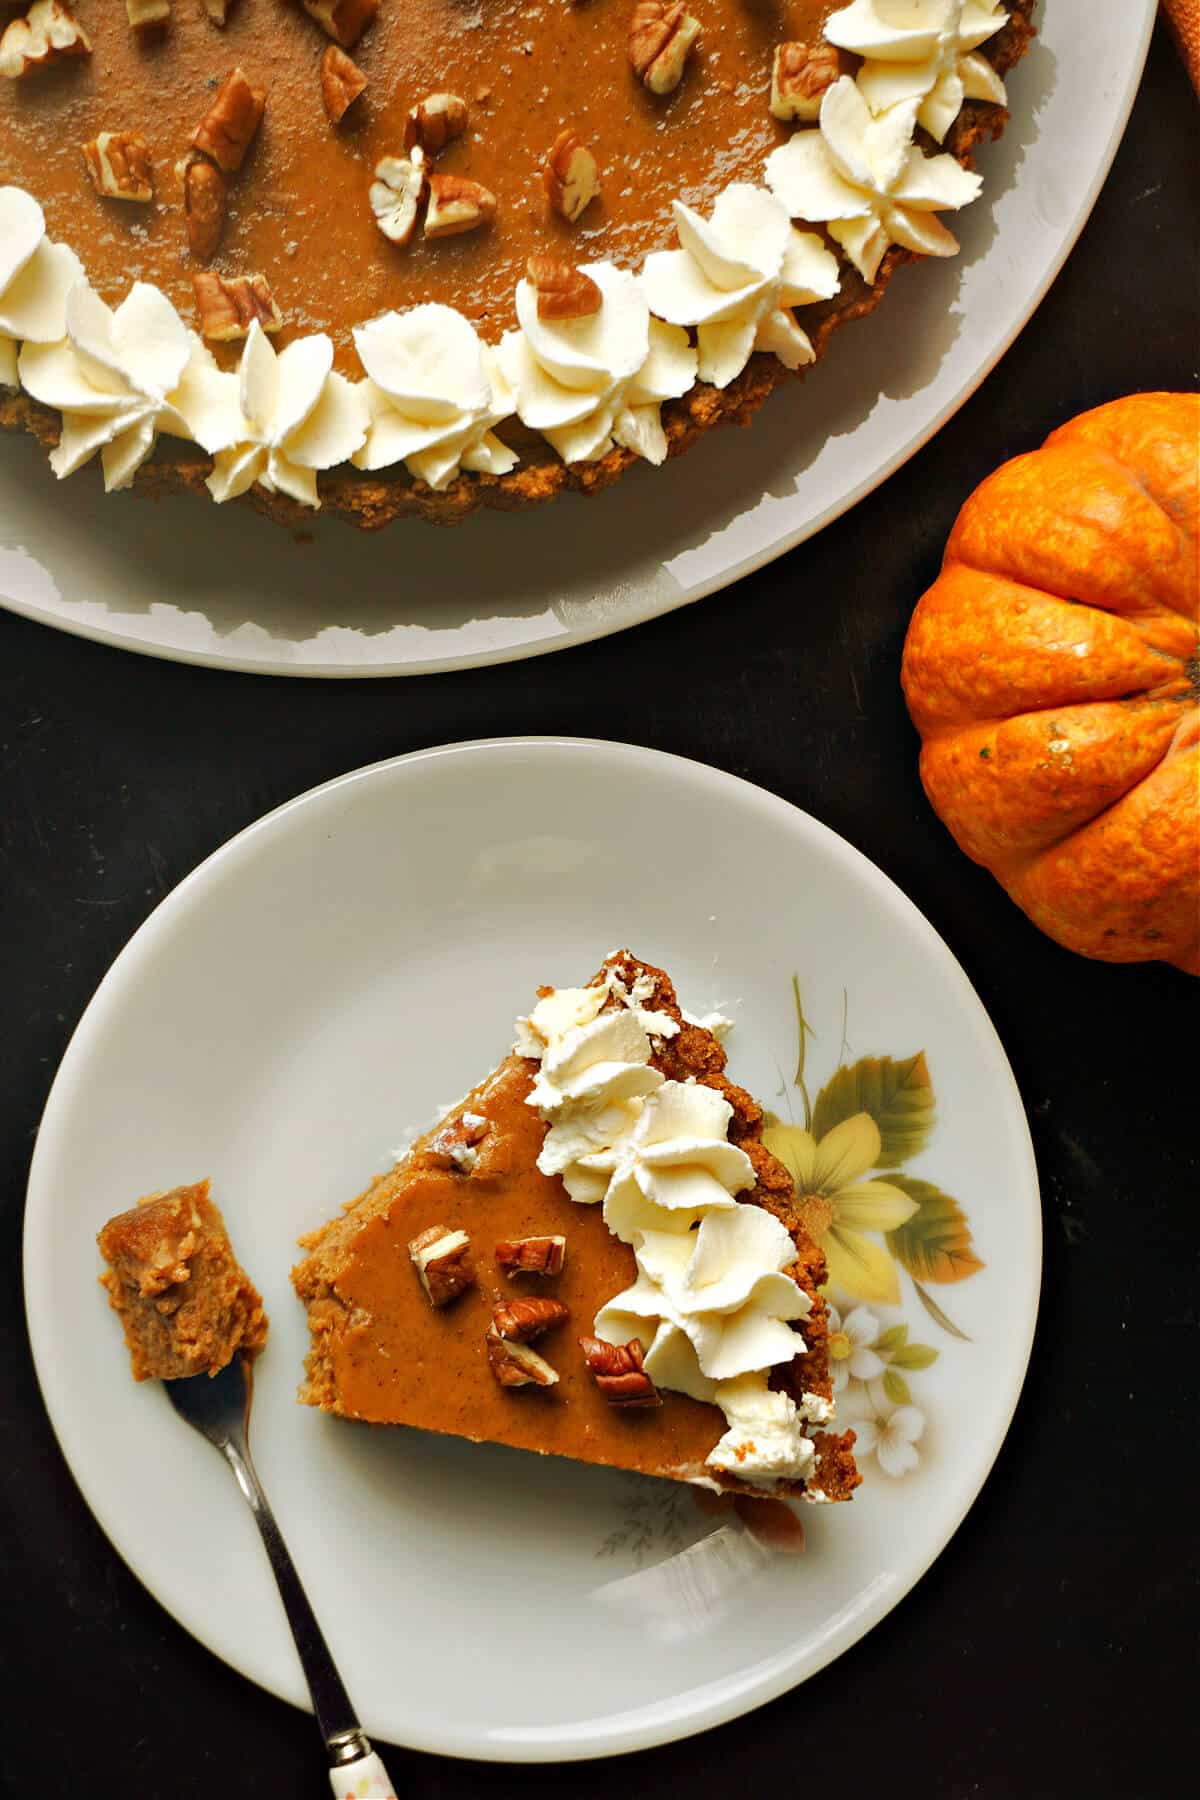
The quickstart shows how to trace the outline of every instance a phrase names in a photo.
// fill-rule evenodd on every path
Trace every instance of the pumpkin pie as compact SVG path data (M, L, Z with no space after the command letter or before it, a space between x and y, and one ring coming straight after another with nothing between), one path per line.
M612 954L586 988L542 990L508 1057L337 1217L301 1241L308 1253L291 1275L312 1331L301 1401L330 1413L378 1425L408 1426L746 1494L846 1500L858 1483L851 1432L834 1432L821 1251L805 1233L789 1173L762 1143L763 1112L727 1075L717 1019L698 1023L681 1009L668 975L625 952Z
M479 507L522 508L571 488L594 493L639 459L658 465L722 421L745 422L773 388L821 356L838 326L875 308L900 262L957 248L943 217L975 197L974 149L1006 120L1004 77L1028 47L1033 0L543 0L470 7L453 0L33 0L24 13L5 7L0 58L0 422L40 437L60 478L98 456L107 487L239 497L292 524L319 504L366 528L412 513L451 523Z
M144 1197L135 1207L107 1221L97 1240L108 1268L100 1278L123 1327L135 1380L174 1379L202 1374L215 1376L239 1353L253 1357L265 1346L268 1324L258 1292L235 1257L221 1213L209 1196L208 1181Z

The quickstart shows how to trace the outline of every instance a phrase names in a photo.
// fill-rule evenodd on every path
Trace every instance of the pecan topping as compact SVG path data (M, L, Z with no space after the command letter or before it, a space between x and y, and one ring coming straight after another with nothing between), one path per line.
M436 1166L447 1169L454 1167L465 1173L471 1173L478 1159L478 1147L489 1131L489 1121L482 1116L468 1111L441 1127L429 1143L425 1154Z
M305 10L322 28L326 33L345 49L352 48L378 13L379 0L302 0Z
M562 320L586 317L599 312L602 304L602 293L596 282L582 270L563 259L545 256L531 256L527 263L527 279L537 293L537 310L539 318L550 320Z
M151 201L154 197L152 168L146 139L139 133L119 132L100 132L95 139L83 146L83 154L89 175L98 193L110 198L142 203Z
M374 169L375 179L369 188L369 199L376 222L383 235L396 244L408 245L416 229L419 209L428 185L423 151L416 146L408 158L383 157Z
M191 136L193 146L208 155L226 173L236 171L241 165L260 124L265 108L267 95L265 89L252 87L241 69L236 66L225 78L215 95L211 106Z
M409 150L418 143L428 154L434 154L452 140L462 135L467 128L468 116L466 103L457 95L445 92L430 93L412 108L406 118L404 130L404 147Z
M323 54L320 67L321 88L325 109L331 122L337 124L366 88L367 78L349 56L335 44L330 43Z
M35 0L26 16L11 20L0 36L0 76L18 80L32 69L69 56L91 55L91 40L63 0Z
M129 24L136 32L151 30L166 23L170 15L170 0L124 0Z
M437 1225L428 1228L409 1242L408 1251L432 1306L441 1308L475 1283L475 1272L470 1253L470 1240L465 1232Z
M213 341L228 341L246 337L252 322L257 321L266 333L281 329L283 321L266 279L260 274L227 278L208 271L191 276L200 317L202 336Z
M687 12L682 0L669 6L662 0L638 0L632 16L628 44L628 54L631 65L646 87L655 94L664 95L676 88L682 78L686 61L701 29L699 22Z
M661 1404L661 1398L651 1378L643 1369L643 1347L636 1338L621 1346L609 1344L593 1337L583 1337L578 1339L588 1367L605 1399L614 1405L629 1407L649 1407Z
M224 177L212 162L198 155L192 155L183 167L184 210L189 249L197 261L206 262L216 253L223 231L226 213L226 186Z
M591 150L584 145L573 130L564 129L559 134L551 148L543 168L543 181L550 204L561 216L571 222L576 221L594 198L600 193L601 183L597 161Z
M429 180L429 201L424 224L424 236L435 239L472 231L488 223L495 215L497 207L496 196L481 184L467 178L451 175L432 175Z
M569 1314L569 1308L562 1302L553 1298L523 1297L500 1304L493 1312L492 1329L504 1340L526 1343L534 1340L565 1321Z
M839 77L840 67L836 48L825 44L811 45L790 40L776 47L773 59L770 112L782 122L797 119L814 120L819 117L822 96Z
M529 1385L547 1387L555 1385L559 1378L557 1372L540 1355L525 1344L503 1338L493 1328L488 1331L485 1342L489 1364L494 1377L502 1387L515 1387Z
M176 172L184 181L184 220L187 227L187 247L199 263L205 263L216 254L225 225L225 177L207 157L199 157L194 152L176 165Z
M204 9L211 22L223 28L227 21L230 4L230 0L203 0Z
M518 1274L539 1274L555 1276L561 1273L565 1262L566 1238L560 1234L499 1241L495 1246L496 1263L501 1271L510 1276Z

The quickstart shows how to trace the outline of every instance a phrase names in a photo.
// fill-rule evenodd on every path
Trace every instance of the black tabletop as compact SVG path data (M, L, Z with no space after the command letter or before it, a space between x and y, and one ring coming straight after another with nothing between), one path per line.
M1193 388L1200 377L1194 257L1200 190L1194 101L1181 66L1160 32L1122 151L1083 238L1041 309L982 389L924 451L834 527L730 591L620 637L522 665L400 683L303 683L202 671L109 651L0 613L0 1139L3 1251L0 1261L0 1538L4 1555L0 1789L6 1794L163 1800L315 1800L328 1791L311 1719L250 1686L193 1641L145 1592L104 1539L75 1489L40 1404L23 1322L19 1240L28 1160L50 1081L70 1034L104 971L147 913L188 871L241 826L315 783L378 758L447 740L520 731L628 739L711 762L781 794L845 835L898 882L943 934L982 996L1011 1057L1034 1131L1047 1241L1041 1318L1025 1393L996 1467L963 1527L913 1593L846 1656L795 1692L710 1734L617 1763L521 1768L465 1764L391 1750L390 1769L405 1797L586 1797L671 1790L706 1800L728 1791L973 1797L1175 1795L1196 1748L1193 1604L1195 1595L1197 1092L1182 1028L1196 1017L1192 984L1164 966L1113 968L1071 956L1038 934L986 874L958 853L924 800L897 674L905 626L965 494L1003 457L1030 448L1068 416L1128 391Z

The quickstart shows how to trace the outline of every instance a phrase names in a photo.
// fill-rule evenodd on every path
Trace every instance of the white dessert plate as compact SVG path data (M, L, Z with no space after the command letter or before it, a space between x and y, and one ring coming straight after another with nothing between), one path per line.
M34 1355L49 1415L86 1500L119 1553L164 1606L217 1656L276 1694L305 1705L299 1667L251 1520L221 1459L177 1419L158 1385L132 1383L120 1331L97 1284L96 1230L138 1195L207 1175L273 1322L257 1376L252 1445L269 1494L368 1731L381 1740L479 1759L544 1760L609 1754L663 1742L733 1717L785 1691L844 1651L896 1604L949 1540L991 1467L1013 1413L1030 1349L1039 1289L1040 1217L1034 1156L1013 1075L981 1004L945 944L894 885L840 837L778 798L707 767L638 748L577 740L515 739L449 746L370 767L306 794L231 840L164 900L114 963L74 1035L50 1095L32 1167L25 1239L26 1294ZM889 1163L921 1210L892 1241L862 1229L862 1200L825 1193L852 1287L838 1292L843 1414L862 1431L864 1484L850 1505L803 1506L804 1555L769 1554L735 1516L701 1512L693 1489L420 1433L355 1426L295 1404L308 1330L288 1277L298 1235L336 1213L409 1135L501 1059L537 985L585 982L617 943L671 970L686 1005L731 1016L730 1071L782 1117L803 1124L806 1090L817 1132L873 1107L883 1142L860 1124L842 1187ZM807 1027L802 1089L798 1084L795 978Z
M1154 0L1109 5L1097 30L1096 0L1049 0L1032 51L1011 78L1013 113L1001 142L981 150L984 194L953 222L963 248L958 258L901 272L875 318L847 327L803 384L776 394L745 435L720 430L664 469L636 468L594 501L568 497L533 515L475 517L452 531L409 521L374 537L317 514L303 543L247 508L229 507L218 517L192 496L151 505L130 495L104 496L94 467L59 485L33 441L0 432L0 604L71 632L165 658L266 673L321 676L386 676L498 663L588 641L694 601L754 570L810 536L867 494L928 440L978 386L1035 311L1084 225L1114 156L1139 82L1155 11Z

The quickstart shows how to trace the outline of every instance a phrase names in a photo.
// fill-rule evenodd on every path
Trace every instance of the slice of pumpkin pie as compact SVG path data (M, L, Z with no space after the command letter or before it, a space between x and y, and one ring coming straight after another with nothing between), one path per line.
M300 1400L326 1411L377 1424L405 1425L733 1491L842 1501L858 1483L850 1433L833 1434L822 1253L802 1229L791 1177L761 1142L762 1109L724 1074L726 1058L715 1031L681 1011L668 975L619 951L585 988L543 989L509 1056L338 1217L301 1241L308 1252L291 1277L307 1310L313 1340Z

